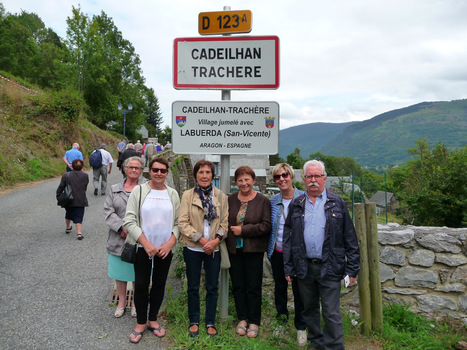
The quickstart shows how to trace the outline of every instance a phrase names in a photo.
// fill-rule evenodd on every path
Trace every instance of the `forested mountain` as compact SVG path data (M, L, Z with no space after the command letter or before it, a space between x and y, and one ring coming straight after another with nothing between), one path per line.
M302 158L306 158L310 153L318 151L328 155L352 157L358 162L365 166L390 166L404 164L410 157L406 150L413 146L417 140L425 138L429 144L434 145L441 142L450 149L464 147L467 142L467 99L448 102L425 102L381 114L371 119L360 122L331 124L327 123L313 123L294 127L280 131L280 156L284 158L296 148L300 149Z

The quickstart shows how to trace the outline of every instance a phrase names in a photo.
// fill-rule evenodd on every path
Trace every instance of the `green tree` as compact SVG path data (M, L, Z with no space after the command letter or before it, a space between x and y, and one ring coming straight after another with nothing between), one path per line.
M161 130L161 125L163 120L158 99L153 89L151 88L145 88L144 102L145 102L143 109L144 118L146 123L146 126L149 132L149 135L158 135L162 129Z
M274 154L276 155L270 155L269 158L269 162L270 166L273 166L280 163L284 163L285 161L284 159L279 156L279 154Z
M170 126L166 125L164 129L158 134L158 141L161 145L165 145L167 142L171 142L172 134L172 128L171 130Z
M288 155L287 154L286 161L293 169L300 169L303 167L304 161L300 154L300 150L297 148L295 148L294 152Z
M401 202L400 215L402 215L405 222L419 225L461 227L467 222L467 185L465 180L467 176L466 166L467 162L467 146L462 149L450 151L441 142L430 152L428 143L424 140L417 140L416 147L409 149L409 153L415 157L405 165L391 172L392 181L397 197Z

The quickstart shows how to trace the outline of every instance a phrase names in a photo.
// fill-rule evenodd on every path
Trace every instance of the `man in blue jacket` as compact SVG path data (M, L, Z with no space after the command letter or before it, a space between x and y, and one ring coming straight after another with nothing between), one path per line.
M298 281L299 290L304 306L303 317L308 327L311 346L316 349L344 349L344 339L340 306L340 299L341 281L345 276L349 276L350 284L354 282L358 273L360 256L356 232L344 201L338 196L326 190L325 185L327 177L324 162L312 160L305 163L303 168L304 180L307 189L306 193L293 200L289 207L289 212L284 227L284 238L283 247L285 276L290 283L295 277ZM320 315L320 299L325 327L321 330Z

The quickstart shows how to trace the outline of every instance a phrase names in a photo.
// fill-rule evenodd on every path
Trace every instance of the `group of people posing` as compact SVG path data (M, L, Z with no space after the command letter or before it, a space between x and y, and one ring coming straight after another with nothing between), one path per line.
M177 191L164 184L170 168L166 158L156 156L149 160L150 181L144 182L141 177L145 164L141 157L133 156L123 161L122 168L126 176L123 182L112 186L105 203L105 215L109 230L107 249L109 258L109 276L116 280L119 301L114 316L121 317L125 310L127 281L134 281L134 305L131 309L132 316L136 316L137 323L129 338L131 343L138 343L147 329L160 338L166 336L166 329L159 323L157 318L164 295L167 277L177 240L183 245L183 256L186 264L188 311L187 333L194 338L200 331L200 288L202 267L205 274L205 332L212 337L218 334L215 324L218 295L218 280L221 263L220 243L226 244L230 266L230 272L237 319L236 332L239 336L257 337L261 323L263 258L266 251L272 267L275 284L275 302L278 320L288 321L287 298L288 283L292 284L295 307L295 323L298 345L306 345L309 341L312 347L320 349L343 349L344 345L340 306L340 293L341 281L347 274L353 283L359 270L359 249L355 231L344 201L325 189L326 175L324 163L314 160L306 163L303 170L307 192L302 192L293 186L294 171L287 163L275 165L272 175L281 192L270 199L254 190L255 174L252 168L244 165L235 170L234 179L240 191L227 195L212 185L215 170L213 163L203 160L196 163L193 172L196 182L195 187L184 192L181 201ZM137 244L136 262L132 265L122 261L120 256L124 242ZM320 303L324 322L323 330L320 321Z

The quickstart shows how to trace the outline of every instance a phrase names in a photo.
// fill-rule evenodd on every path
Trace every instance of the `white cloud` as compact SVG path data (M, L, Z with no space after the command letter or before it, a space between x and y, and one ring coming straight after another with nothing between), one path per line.
M277 35L280 39L280 86L279 90L232 91L232 100L277 101L281 107L281 128L312 122L342 122L368 119L380 113L425 101L450 100L466 98L467 84L467 39L467 20L467 2L455 0L395 0L388 2L365 0L308 1L286 0L254 1L238 0L231 3L231 10L251 10L253 15L253 29L250 35ZM15 13L21 9L38 14L47 26L52 28L62 37L66 37L66 17L71 16L71 7L80 4L83 12L90 15L98 15L103 11L112 18L124 37L132 42L142 61L142 66L147 85L154 89L159 99L166 124L171 124L171 103L177 100L221 100L221 91L175 90L172 85L173 39L180 37L198 37L198 16L199 12L222 11L224 4L214 0L193 1L189 0L156 1L138 0L128 2L105 0L2 0L5 10Z

